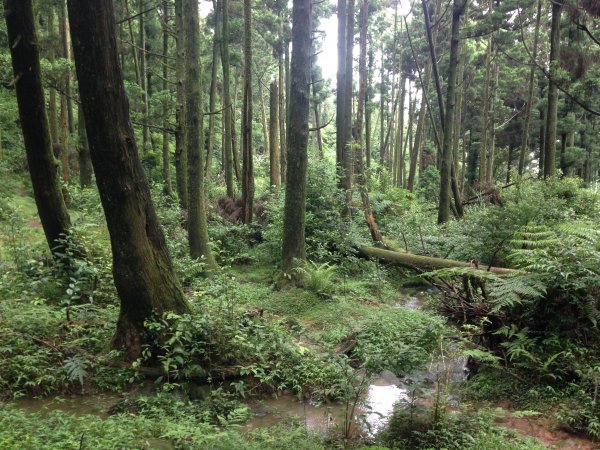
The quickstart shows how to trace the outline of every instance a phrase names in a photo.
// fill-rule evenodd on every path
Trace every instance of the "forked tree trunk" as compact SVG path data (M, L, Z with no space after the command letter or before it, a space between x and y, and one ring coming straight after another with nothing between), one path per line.
M287 143L289 144L288 167L284 213L284 228L282 248L282 268L284 272L289 272L294 266L296 259L304 260L306 256L305 231L306 175L307 168L308 124L310 92L310 74L312 23L311 0L294 0L292 18L292 43L293 51L291 65L290 107L289 124L287 135Z
M148 339L144 326L146 320L168 311L183 313L190 312L190 307L174 272L163 234L151 198L149 186L138 154L133 130L129 117L129 107L117 51L115 18L112 0L69 0L68 4L80 94L96 179L109 231L113 256L113 276L121 302L120 313L113 345L117 348L124 348L128 359L137 359Z
M28 165L36 204L48 246L52 252L65 252L59 242L63 236L69 233L70 221L61 190L57 162L54 157L45 104L39 56L39 45L34 26L34 19L31 0L4 0L4 12L7 26L8 40L11 54L20 122L24 139Z

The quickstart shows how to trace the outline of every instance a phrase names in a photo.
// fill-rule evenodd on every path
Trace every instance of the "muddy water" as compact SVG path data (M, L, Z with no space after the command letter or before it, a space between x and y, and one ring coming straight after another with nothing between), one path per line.
M370 383L354 408L352 404L333 403L317 405L301 401L290 395L283 395L276 398L265 399L250 404L254 416L245 427L247 430L271 426L288 420L293 420L305 425L308 430L323 433L343 433L344 425L350 421L355 425L351 433L365 437L373 437L385 427L396 405L408 400L408 388L395 376L391 372L385 371Z
M73 397L46 399L25 398L17 400L13 403L21 409L30 413L47 413L55 411L62 411L70 414L79 415L94 415L103 418L108 418L110 407L122 400L122 396L115 394L106 393L101 395L79 396Z

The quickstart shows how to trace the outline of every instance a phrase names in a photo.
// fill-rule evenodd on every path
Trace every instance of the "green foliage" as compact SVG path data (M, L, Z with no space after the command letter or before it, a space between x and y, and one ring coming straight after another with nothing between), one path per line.
M421 415L399 408L393 415L387 428L381 436L381 441L392 448L399 449L453 449L458 450L471 449L502 450L508 448L519 450L542 449L546 447L532 439L525 438L510 430L496 426L493 421L494 415L488 411L481 411L477 413L463 412L448 415L439 421L435 422Z
M331 292L332 288L333 277L336 269L328 263L318 264L312 261L306 261L303 266L296 267L295 270L300 277L304 286L305 287L316 294L324 296Z
M163 380L169 385L176 383L186 389L193 378L217 379L223 371L233 369L240 375L254 380L254 386L245 382L237 383L234 387L242 395L257 387L277 392L288 388L300 395L320 397L333 395L340 376L338 366L318 356L307 348L295 342L280 321L268 320L235 311L226 304L213 308L207 307L195 314L179 316L170 313L162 320L148 323L148 330L156 336L168 336L168 338L157 340L154 346L144 350L144 361L158 360L165 374Z
M378 317L368 324L356 335L357 345L353 353L370 372L377 373L385 369L389 370L398 375L403 375L416 368L423 366L428 360L427 356L432 354L439 344L444 331L443 320L426 316L421 313L399 308Z

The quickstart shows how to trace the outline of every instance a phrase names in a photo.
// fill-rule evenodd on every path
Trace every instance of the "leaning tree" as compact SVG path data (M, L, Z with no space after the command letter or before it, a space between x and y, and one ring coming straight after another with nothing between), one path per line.
M149 185L140 160L129 115L129 106L118 56L115 19L112 0L68 0L68 7L80 96L93 166L110 236L113 256L113 274L121 305L114 343L114 347L125 348L128 359L138 358L147 339L143 322L166 311L188 312L190 308L174 271L163 234L151 198Z

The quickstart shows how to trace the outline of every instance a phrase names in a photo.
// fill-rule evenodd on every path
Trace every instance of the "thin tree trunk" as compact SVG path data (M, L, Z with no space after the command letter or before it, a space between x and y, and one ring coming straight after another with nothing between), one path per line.
M139 17L140 59L140 79L141 83L140 85L142 92L142 112L144 123L142 127L143 145L143 153L146 154L148 150L150 139L148 123L149 122L148 111L148 86L147 79L146 56L146 43L145 16L143 12L145 7L144 0L139 0L138 7L140 13Z
M163 128L164 128L162 140L162 171L165 194L170 197L173 195L171 179L170 164L170 150L169 143L170 135L168 130L169 126L169 105L167 101L163 101ZM169 0L163 0L162 6L163 12L163 16L161 21L163 36L163 58L162 62L163 68L163 83L162 88L165 93L169 91L168 78L168 58L169 36L169 31L168 27L169 21Z
M444 119L444 136L440 169L440 179L441 177L438 216L438 223L444 223L449 220L450 212L450 200L452 165L452 158L454 131L457 75L457 71L459 47L459 34L461 17L468 0L454 0L452 16L452 22L448 78L448 83L446 95L446 107Z
M252 137L253 113L252 88L252 46L251 35L252 29L251 0L244 0L244 77L243 100L242 123L242 159L243 163L242 172L242 221L246 224L251 224L253 217L254 187Z
M363 0L360 9L360 44L359 67L359 88L357 112L357 118L355 127L357 147L356 170L356 180L360 192L364 216L371 234L372 239L376 242L382 242L382 237L380 233L371 208L366 182L364 158L363 133L364 112L366 107L367 95L367 40L369 9L368 0Z
M137 152L134 134L129 117L129 108L117 51L115 18L112 0L68 0L79 87L96 179L107 222L113 253L113 277L122 304L113 345L117 348L125 347L127 358L133 360L141 356L143 346L150 342L143 323L151 317L161 317L164 312L188 313L190 308L172 266L165 239L152 203L149 186Z
M498 86L499 68L499 64L494 64L494 77L490 97L490 139L488 160L486 170L486 181L488 185L492 185L493 183L494 164L495 152L496 126L496 95Z
M46 112L39 56L39 43L34 26L34 19L31 0L4 0L4 13L7 27L8 41L11 55L20 123L23 134L28 165L37 209L48 245L52 253L56 254L65 252L62 238L69 233L70 221L61 190L57 164L53 154L52 142Z
M52 87L49 90L49 120L50 132L53 145L58 145L59 141L58 122L56 99L56 89ZM54 67L56 55L55 43L57 40L55 22L54 23L55 14L53 5L50 9L48 20L48 27L50 43L49 46L49 62Z
M345 84L343 101L344 107L343 113L344 117L343 121L342 148L342 164L343 168L342 179L342 187L346 192L346 204L342 214L349 215L350 211L351 195L353 172L352 123L353 78L353 60L355 0L348 0L346 17L347 19L346 32L345 69L346 73L344 79Z
M263 147L265 152L269 147L269 136L267 120L263 85L262 80L258 80L258 90L261 113L261 121L263 136Z
M280 167L279 142L279 98L278 85L276 80L273 80L270 86L270 123L269 127L270 137L269 142L270 182L270 186L277 189L281 186Z
M288 133L287 140L290 149L288 163L284 212L284 227L282 249L282 268L284 272L289 272L294 266L297 260L302 260L306 259L305 228L306 177L307 164L308 120L310 93L310 74L312 23L311 0L294 0L292 18L292 43L293 51L291 64L290 109Z
M176 183L180 206L183 210L187 210L188 206L188 171L187 136L185 110L184 104L185 102L184 94L185 90L184 83L185 59L185 45L184 22L182 7L182 0L175 0L176 26L176 50L177 54L176 65L177 87L177 108L176 117L177 123L176 144L175 157Z
M337 38L338 60L336 90L336 162L341 188L343 169L344 132L345 128L344 122L345 118L345 93L347 72L345 67L346 63L346 39L347 17L346 8L347 0L338 0L337 7L338 33Z
M219 3L215 0L213 0L213 8L215 16L215 26L212 52L211 79L209 99L209 124L207 137L206 150L205 178L207 183L212 176L213 155L215 144L215 128L216 116L215 112L216 108L219 57L221 42L221 13Z
M90 153L85 126L85 122L81 108L78 113L79 152L79 165L80 185L82 188L89 187L92 183L92 178L93 170Z
M529 73L528 90L524 124L519 157L518 172L519 176L523 175L525 167L525 161L529 146L529 135L530 131L533 102L533 95L535 79L535 73L536 67L532 66ZM539 34L541 19L542 0L538 0L537 5L536 23L535 27L533 48L532 49L534 57L537 59L538 50Z
M229 0L220 0L222 12L222 38L221 55L223 76L224 114L224 146L225 160L224 164L225 170L226 192L228 197L234 198L233 165L232 128L233 116L232 118L233 106L230 93L230 69L229 46L229 7L228 9Z
M493 34L490 34L488 38L485 63L485 74L483 96L483 108L482 131L481 145L479 167L479 183L483 186L485 186L487 170L486 166L488 155L487 149L488 141L489 115L489 108L490 96L489 91L491 74L492 54ZM491 14L493 9L493 0L489 0L488 12Z
M558 64L560 53L560 32L561 18L563 7L563 0L554 0L552 3L552 21L550 41L551 45L549 62L552 78L549 79L545 137L545 153L543 174L545 178L552 177L555 173L556 144L557 128L558 94L557 84L554 80L558 68Z

